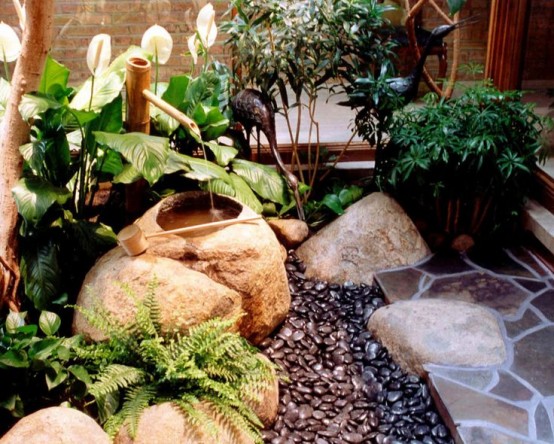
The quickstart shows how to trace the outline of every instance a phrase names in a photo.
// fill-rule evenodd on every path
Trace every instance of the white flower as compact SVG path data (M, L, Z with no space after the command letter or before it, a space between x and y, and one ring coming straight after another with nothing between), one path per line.
M217 35L217 27L215 23L215 12L212 3L207 3L199 12L197 18L197 28L198 34L201 40L202 44L206 49L211 47L215 42Z
M153 25L143 35L141 43L141 47L151 53L157 56L158 64L165 64L168 60L171 54L173 45L173 41L170 35L166 29L158 25Z
M19 56L21 51L21 44L19 39L17 35L13 29L8 25L0 21L0 62L12 62L16 60Z
M111 37L107 34L99 34L94 36L89 45L87 53L87 64L89 69L94 76L99 76L108 68L111 57Z
M193 34L193 35L189 37L187 41L189 50L191 54L194 64L196 65L198 61L198 43L196 34Z
M25 29L26 19L26 14L25 10L22 5L21 6L20 0L13 0L13 3L19 20L19 24L22 31Z

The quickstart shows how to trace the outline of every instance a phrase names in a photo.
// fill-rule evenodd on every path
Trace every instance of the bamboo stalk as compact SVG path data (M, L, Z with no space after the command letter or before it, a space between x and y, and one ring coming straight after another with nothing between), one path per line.
M127 60L126 66L127 70L126 83L127 109L127 129L131 132L141 132L146 134L150 134L150 119L149 102L145 100L142 95L142 90L150 88L150 75L151 65L149 61L143 58L137 57L133 57Z
M191 118L157 96L148 89L141 90L143 99L144 98L146 103L150 102L151 103L164 112L175 119L181 124L195 134L200 137L201 134L198 125Z

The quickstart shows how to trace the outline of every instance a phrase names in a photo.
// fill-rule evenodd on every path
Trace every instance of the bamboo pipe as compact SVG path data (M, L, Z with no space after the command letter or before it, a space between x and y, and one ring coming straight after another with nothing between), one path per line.
M224 220L164 231L156 232L145 235L139 226L135 224L128 225L121 230L117 236L119 243L123 248L127 255L132 256L136 256L142 254L148 247L147 238L177 234L192 234L201 232L207 230L214 229L245 222L262 219L260 215L246 217Z
M150 73L151 65L149 61L141 57L131 57L127 62L127 101L128 105L127 114L127 123L130 131L137 131L149 134L150 117L149 112L149 104L151 103L164 112L176 120L185 127L200 137L201 134L198 125L191 118L160 98L150 91Z
M142 89L142 95L146 101L151 103L163 111L167 114L175 119L184 126L199 137L201 136L200 130L196 122L180 111L162 99L157 96L148 89Z

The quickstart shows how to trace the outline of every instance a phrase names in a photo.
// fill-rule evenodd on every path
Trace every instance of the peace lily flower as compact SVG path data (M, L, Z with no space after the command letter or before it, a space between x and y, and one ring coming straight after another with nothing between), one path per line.
M215 12L212 3L207 3L199 12L197 18L197 32L205 49L210 48L215 42L217 35L217 27L215 23Z
M0 55L5 63L13 62L19 57L21 50L21 44L19 39L13 28L6 24L0 21Z
M89 45L87 53L87 65L93 76L93 77L101 75L108 67L111 59L111 37L107 34L99 34L94 36Z
M171 36L166 29L156 24L150 27L143 35L141 43L141 47L154 55L158 63L163 64L167 63L172 51L173 45L173 41Z
M26 14L25 10L21 4L19 0L13 0L13 3L19 20L19 24L22 31L25 29L26 19Z
M188 43L188 47L192 57L194 65L196 65L198 61L198 55L199 43L197 39L197 37L194 33L194 35L190 36L187 41Z
M21 50L21 43L15 31L8 25L0 21L0 58L3 62L6 75L6 80L10 83L10 74L9 72L8 63L15 61L19 57Z

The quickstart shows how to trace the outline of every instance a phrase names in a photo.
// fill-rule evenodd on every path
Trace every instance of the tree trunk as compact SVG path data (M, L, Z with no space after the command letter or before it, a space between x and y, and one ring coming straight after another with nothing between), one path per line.
M22 159L19 152L19 146L26 142L29 136L29 127L22 119L19 113L18 108L22 95L38 88L46 56L50 48L54 10L54 0L26 0L25 5L27 20L23 35L22 52L17 62L12 81L12 85L5 115L0 128L0 213L2 217L2 224L0 228L0 308L7 303L11 309L18 309L17 289L19 280L17 237L18 212L12 194L12 190L21 175L22 167Z

